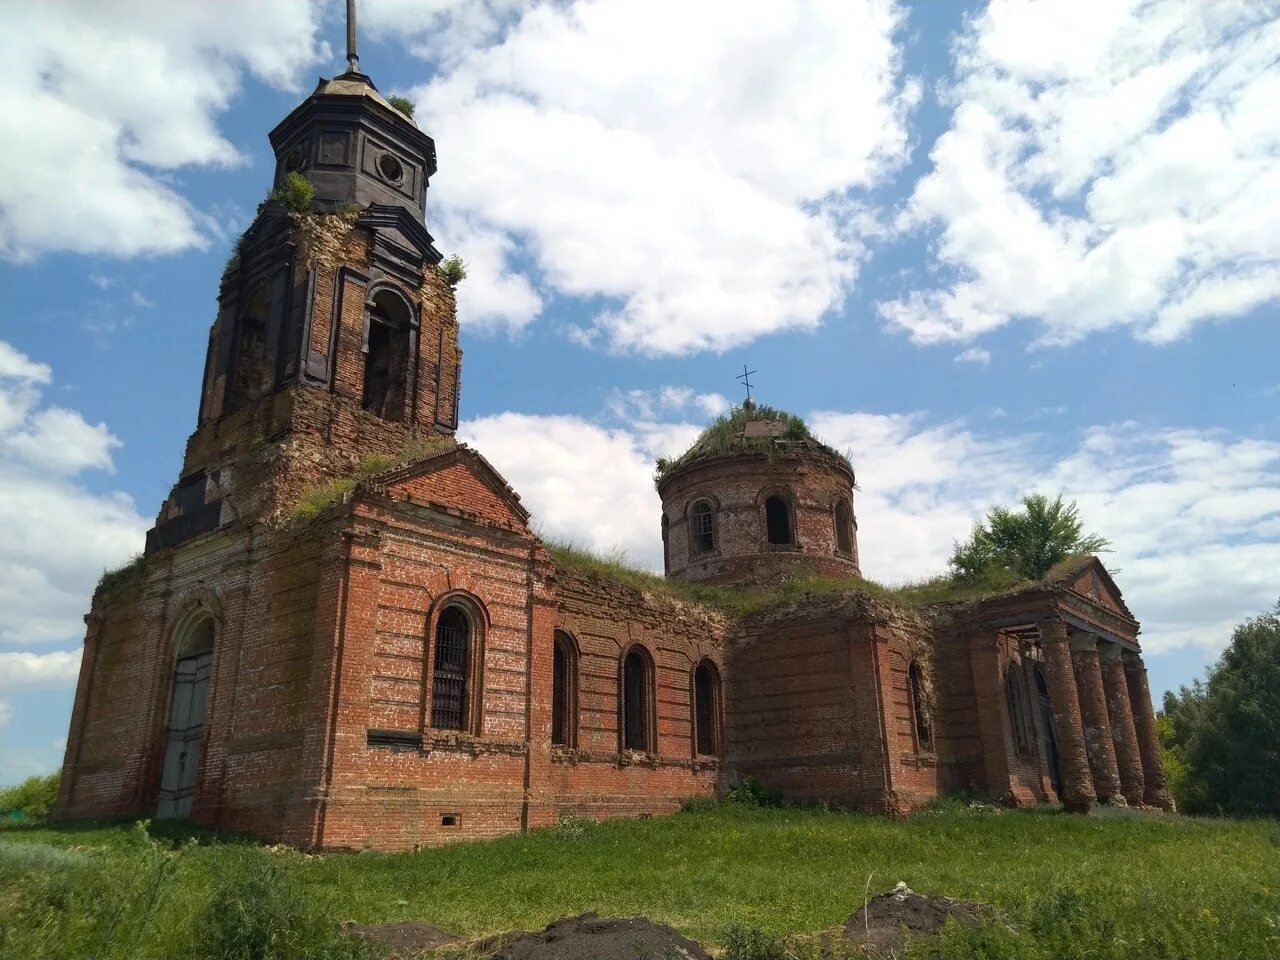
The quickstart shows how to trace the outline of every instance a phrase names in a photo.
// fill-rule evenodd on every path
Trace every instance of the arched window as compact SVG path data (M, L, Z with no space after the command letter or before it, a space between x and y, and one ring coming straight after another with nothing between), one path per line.
M1017 751L1020 756L1031 756L1031 732L1029 712L1027 708L1025 684L1022 679L1021 673L1012 662L1006 666L1005 677L1005 689L1010 722Z
M157 818L185 817L190 815L197 790L197 775L203 744L203 735L212 676L214 636L214 619L206 612L200 612L180 626L175 645L176 653L169 716L157 808Z
M408 305L399 297L387 289L376 293L368 311L364 348L365 356L362 407L384 420L399 421L404 419L409 385L409 364L411 349L411 317Z
M778 545L788 545L793 543L793 538L790 511L787 501L781 495L770 495L765 502L765 509L768 543Z
M722 753L721 719L721 686L719 673L713 661L704 659L696 666L693 677L694 695L695 751L698 755L718 756Z
M921 671L917 663L912 662L908 669L908 678L909 694L917 748L920 752L928 752L932 750L932 737L931 726Z
M853 551L852 544L852 516L851 511L847 503L842 500L836 503L834 517L837 551L842 554L851 555Z
M633 648L624 659L622 681L622 747L627 750L648 751L652 749L651 736L651 700L650 696L651 672L647 656L639 648Z
M715 548L714 513L712 505L709 501L703 499L695 502L690 510L689 523L691 551L696 554L712 552Z
M450 605L440 613L436 629L432 691L432 726L441 729L463 730L467 728L468 687L472 639L471 620L460 606Z
M573 747L576 743L577 693L577 651L573 639L563 631L556 631L554 636L552 744Z

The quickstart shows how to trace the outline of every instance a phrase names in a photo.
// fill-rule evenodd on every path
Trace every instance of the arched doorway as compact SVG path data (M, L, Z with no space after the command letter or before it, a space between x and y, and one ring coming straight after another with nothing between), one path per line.
M1060 771L1059 754L1053 727L1052 708L1047 683L1042 670L1038 666L1035 671L1035 679L1040 709L1041 722L1043 729L1045 749L1045 758L1048 766L1051 784L1056 794L1061 795L1062 780Z
M202 613L185 622L177 642L177 656L173 677L171 702L156 816L160 818L189 817L197 788L197 774L202 750L213 660L214 622L210 615Z

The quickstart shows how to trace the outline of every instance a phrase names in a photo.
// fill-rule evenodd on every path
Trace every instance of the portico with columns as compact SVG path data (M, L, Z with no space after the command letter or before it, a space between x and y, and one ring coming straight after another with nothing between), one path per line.
M953 610L958 639L965 645L973 673L973 691L982 756L979 776L987 793L1017 804L1060 802L1069 811L1086 812L1096 803L1173 809L1162 764L1151 697L1138 638L1139 625L1125 605L1119 589L1096 556L1061 565L1046 581Z

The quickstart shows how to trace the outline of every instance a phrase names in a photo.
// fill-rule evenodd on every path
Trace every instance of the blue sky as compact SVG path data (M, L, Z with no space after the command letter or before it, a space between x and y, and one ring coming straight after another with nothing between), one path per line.
M1239 620L1268 608L1280 593L1280 394L1276 310L1280 294L1279 25L1274 5L1049 2L681 4L614 2L549 4L362 2L362 64L384 93L409 94L440 155L426 220L441 249L470 261L459 297L465 355L462 432L520 489L544 532L660 566L652 458L680 450L712 415L741 397L733 376L749 363L762 400L806 415L825 439L850 453L858 472L860 537L867 575L892 583L935 573L983 510L1037 488L1077 498L1089 527L1115 542L1107 560L1140 621L1156 693L1202 674ZM268 132L316 82L342 69L337 3L169 5L141 0L104 11L86 2L0 11L6 44L0 125L10 149L0 164L0 698L0 783L56 767L67 725L84 612L99 572L135 551L174 479L193 420L221 265L270 183Z

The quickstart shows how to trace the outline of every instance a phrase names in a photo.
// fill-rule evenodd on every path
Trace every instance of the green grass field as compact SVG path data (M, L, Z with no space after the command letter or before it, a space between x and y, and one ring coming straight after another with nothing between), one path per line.
M310 856L240 841L123 826L0 830L0 957L319 957L350 954L330 933L339 921L423 920L468 935L542 926L554 918L593 909L605 915L646 915L709 944L722 944L730 924L781 934L816 932L839 925L862 904L869 877L872 894L903 880L917 891L985 902L997 906L1002 919L976 931L949 928L939 940L914 946L910 955L985 958L1235 958L1253 960L1280 956L1280 825L1269 821L1237 822L1112 813L1081 817L1046 811L974 812L959 802L946 802L904 823L849 813L725 806L662 818L595 823L574 821L529 835L399 855L369 853Z

